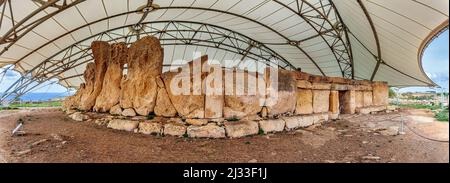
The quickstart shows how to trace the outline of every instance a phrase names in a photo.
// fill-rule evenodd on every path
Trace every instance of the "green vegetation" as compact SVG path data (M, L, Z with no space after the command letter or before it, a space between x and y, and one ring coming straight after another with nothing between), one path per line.
M391 88L389 88L389 98L395 98L397 95L395 91Z
M36 107L58 107L62 106L62 103L58 101L53 101L55 102L48 102L24 103L13 103L8 107L6 107L0 108L0 110L8 110L21 108Z
M447 106L446 108L442 110L442 106L440 105L434 105L416 104L402 104L397 106L406 108L423 109L428 109L434 112L435 114L435 118L439 121L448 121L449 113L449 109Z
M437 113L436 113L435 117L438 121L442 121L446 122L444 121L448 122L449 120L449 109L448 107L443 110Z
M231 122L234 121L240 121L240 119L235 117L231 117L233 118L228 118L224 120Z

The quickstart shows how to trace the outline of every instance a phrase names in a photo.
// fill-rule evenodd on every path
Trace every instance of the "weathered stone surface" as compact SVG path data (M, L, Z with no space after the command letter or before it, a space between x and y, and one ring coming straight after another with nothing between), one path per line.
M297 82L295 76L295 71L282 70L278 70L278 81L274 81L270 78L270 74L269 69L267 69L265 79L267 81L268 95L266 98L266 105L268 110L269 116L288 113L293 114L296 108L296 102L295 97L296 99Z
M265 97L260 95L258 88L260 87L265 88L259 84L266 86L262 75L240 71L234 71L225 70L225 86L224 109L224 118L230 118L234 117L241 118L248 116L252 116L256 114L261 111L262 107L260 103L260 99ZM234 84L230 86L232 82ZM239 80L236 78L241 78Z
M369 114L374 112L378 112L385 111L387 108L387 106L372 106L370 107L364 107L356 109L356 113L365 114Z
M350 90L343 93L341 101L343 102L342 106L343 106L342 112L345 114L353 114L355 113L356 105L355 101L356 99L356 95L354 90Z
M137 116L136 115L136 113L133 108L127 108L129 109L124 109L122 113L122 116L131 117Z
M330 94L330 100L329 98L330 103L329 104L330 108L330 112L334 114L338 114L340 113L339 104L339 92L337 91L331 91Z
M355 91L355 100L356 108L359 108L364 107L364 98L363 91Z
M119 104L120 92L121 88L120 84L121 84L123 70L123 66L126 62L127 58L127 45L124 43L116 43L111 46L111 58L107 64L107 69L104 78L103 82L102 89L96 100L94 111L103 112L108 112L114 105Z
M85 89L85 85L83 82L79 87L76 93L72 96L66 97L66 98L63 102L62 106L63 108L66 112L70 110L77 109L79 108L79 105L81 100L81 96L83 95Z
M206 92L205 99L205 118L213 119L215 118L219 118L223 117L224 101L225 100L224 96L224 92L223 87L224 89L223 78L224 73L220 65L211 65L213 66L206 65L210 67L204 68L207 71L203 71L209 73L207 77L205 78L204 83L204 91Z
M77 121L81 122L86 120L89 119L89 116L84 114L80 112L76 112L72 114L69 116L69 117L76 121Z
M329 120L329 114L327 111L326 113L316 114L313 115L313 122L314 120L313 124L321 124Z
M154 109L154 113L158 116L169 117L175 117L177 113L177 112L170 99L165 88L159 88L156 101L156 105Z
M312 87L312 86L311 82L310 82L306 80L297 80L297 85L296 83L297 88L306 89L311 89Z
M266 134L272 132L280 132L284 130L285 126L285 121L281 119L268 119L270 120L265 120L259 121L259 126L263 131Z
M186 119L186 123L190 124L191 125L200 126L208 124L208 120L206 119Z
M380 134L387 136L395 136L399 135L399 130L401 129L397 126L391 126L386 129L381 131L380 130Z
M114 106L110 109L110 114L115 115L122 115L122 111L123 113L122 109L119 104Z
M154 111L155 103L156 105L157 89L156 77L162 74L163 52L159 40L156 38L147 36L133 43L128 50L128 72L125 80L122 84L122 88L120 98L120 103L122 108L134 108L137 114L145 116Z
M129 131L131 132L135 130L138 127L139 123L138 121L125 120L121 119L113 119L115 120L111 120L108 124L107 127L112 129L119 130Z
M351 90L353 87L351 85L341 84L332 84L331 86L331 90L335 90L342 91Z
M268 117L268 112L267 107L263 107L260 113L262 115L260 116L264 118Z
M189 137L198 138L224 138L225 136L225 129L222 127L220 127L213 123L209 123L208 125L204 126L189 126L187 129L187 133Z
M373 90L373 105L379 106L382 105L388 105L388 96L389 98L388 92L389 88L387 84L388 83L376 82L372 84Z
M371 96L373 96L371 91L364 91L363 94L363 99L364 107L372 106L373 104L372 99L373 97Z
M90 108L86 108L83 104L87 102L88 98L89 98L91 93L93 92L95 80L95 64L93 63L88 63L86 67L86 69L83 76L85 81L85 84L80 86L80 91L76 92L80 94L79 99L77 104L77 108L81 110L90 110Z
M329 117L328 116L329 120L335 120L339 119L340 114L338 113L334 114L330 112L328 115Z
M169 123L164 125L164 135L168 135L181 137L185 135L186 133L187 127L185 125L173 123Z
M101 119L97 119L93 122L96 124L100 126L107 126L108 122L109 124L110 119L102 118Z
M201 73L201 66L207 62L208 56L205 55L200 58L190 62L186 65L180 70L176 71L165 72L161 77L163 80L171 102L179 115L183 117L190 118L204 118L205 98L204 92L202 92L202 81L206 76L204 73L200 74L195 74L191 76L190 72L197 71L194 73ZM193 66L197 64L200 65L200 69ZM183 89L187 89L185 92L183 92Z
M139 133L145 134L148 135L162 135L163 131L163 125L160 123L147 121L145 122L141 122L138 127L139 129Z
M227 136L232 138L236 138L248 136L258 134L259 130L258 124L257 122L249 121L241 121L237 122L225 122L225 128Z
M110 45L106 42L100 41L94 41L91 45L92 52L94 57L94 61L95 67L93 71L93 75L94 81L93 80L92 90L86 92L80 104L80 110L89 111L94 107L97 98L102 90L103 83L105 74L109 63L111 58L111 49ZM86 83L87 86L87 80Z
M298 114L312 114L313 112L313 97L312 90L308 89L298 89L297 92L297 98L296 109L295 113Z
M312 89L315 90L330 90L331 88L331 84L327 83L312 83Z
M314 113L319 113L328 112L329 110L329 103L330 91L326 90L313 90L313 109Z

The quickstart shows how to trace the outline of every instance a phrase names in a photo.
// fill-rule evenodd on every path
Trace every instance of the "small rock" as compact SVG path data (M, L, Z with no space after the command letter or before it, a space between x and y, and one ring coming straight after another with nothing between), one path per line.
M121 115L123 111L122 110L122 109L118 103L117 105L113 106L110 110L110 114L115 115Z
M27 150L20 151L15 153L17 156L21 156L27 154L31 152L31 149L27 149Z
M247 162L249 163L255 163L259 162L255 159L252 159Z
M336 163L336 161L332 160L325 160L325 163Z
M190 124L191 125L200 126L208 124L208 120L206 119L186 119L186 123Z
M53 133L49 135L55 140L59 141L63 141L63 138L58 134Z
M31 147L36 146L49 140L47 139L44 139L37 141L31 144Z
M134 109L130 108L128 109L123 110L122 115L123 116L129 117L133 117L136 116L136 113Z
M395 126L392 126L390 127L385 130L380 131L381 134L387 136L395 136L399 135L399 127Z
M86 120L89 119L89 116L86 115L81 113L82 112L78 112L74 113L68 116L71 118L76 121L77 121L81 122Z
M381 160L381 157L375 156L369 154L368 156L363 156L362 159L367 160L377 160L375 161Z
M366 141L362 141L363 144L368 144L370 142Z

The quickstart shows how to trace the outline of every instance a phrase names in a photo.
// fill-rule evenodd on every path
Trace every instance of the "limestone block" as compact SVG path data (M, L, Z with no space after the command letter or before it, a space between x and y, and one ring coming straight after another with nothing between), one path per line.
M364 107L372 106L373 104L372 100L373 98L372 99L373 94L372 96L372 91L365 91L363 92L363 96L364 100L363 98Z
M297 85L296 83L297 88L306 89L311 89L312 87L312 86L311 82L310 82L306 80L297 80Z
M343 102L342 107L343 105L343 113L346 114L353 114L355 113L356 105L356 92L354 90L350 90L343 93L345 94L342 95L342 99L341 100L339 100Z
M388 99L389 95L388 92L389 88L387 84L387 83L378 82L374 82L372 85L373 89L373 105L379 106L382 105L388 105Z
M296 109L295 113L298 114L312 114L313 112L313 97L312 90L308 89L297 89L297 96Z
M108 123L107 127L112 129L119 130L129 131L131 132L135 130L138 127L139 123L138 121L127 120L119 119L115 119L113 120L112 120Z
M204 91L206 92L205 97L205 118L213 119L218 118L222 118L223 116L224 104L225 97L224 99L224 93L223 86L224 88L223 79L223 75L224 75L223 71L220 66L214 65L210 67L209 66L204 68L208 73L209 73L204 82Z
M296 98L297 82L295 75L295 71L282 70L278 70L278 80L276 81L270 78L270 69L267 69L265 74L265 79L267 83L268 96L266 98L266 104L268 111L269 116L288 113L293 114L296 108L296 100L293 100Z
M86 104L90 96L94 89L95 77L95 64L93 63L88 63L87 65L83 76L85 81L85 84L80 87L80 91L77 92L77 96L79 92L79 99L77 107L78 109L86 111L86 110L90 110L90 108L86 107L85 102Z
M208 124L208 120L206 119L186 119L186 123L190 124L191 125L200 126Z
M126 78L123 82L120 98L120 103L122 108L134 108L137 114L145 116L154 111L154 108L156 104L157 92L157 88L156 77L162 74L163 52L159 40L155 37L147 36L133 43L128 50L128 72Z
M173 123L169 123L164 125L164 135L168 135L181 137L185 135L187 127L185 125Z
M280 119L268 119L270 120L265 120L259 121L259 126L263 131L266 134L272 132L280 132L284 130L286 122L284 120Z
M165 88L159 88L158 91L155 108L154 107L154 112L157 116L168 117L175 117L177 113L177 112L170 99Z
M189 126L187 129L187 133L189 137L198 138L224 138L225 136L225 129L222 127L217 126L215 123L209 123L208 125L204 126Z
M364 95L363 91L355 91L355 100L356 108L359 108L364 107Z
M102 86L102 89L96 100L95 106L94 107L94 111L101 112L108 112L114 105L119 104L121 85L122 76L123 70L123 66L126 62L127 58L127 45L124 43L116 43L111 46L111 58L107 64L107 67Z
M299 116L285 117L281 118L285 121L286 125L285 125L287 130L291 130L299 128L307 127L313 125L314 121L314 120L313 116L309 115L305 115L303 116Z
M80 106L80 110L89 111L94 107L97 98L102 90L103 83L106 71L111 58L111 49L110 45L106 42L100 41L95 41L91 43L91 47L94 59L94 65L93 76L92 89L86 93L87 95L83 98Z
M315 90L330 90L331 88L331 84L327 83L312 83L312 89Z
M166 90L171 101L178 114L182 117L191 118L204 118L205 100L205 96L203 91L202 93L202 81L206 76L204 73L200 74L195 74L191 76L190 72L195 69L200 69L199 71L196 70L196 73L202 73L200 68L194 68L194 62L199 64L202 67L208 60L208 56L205 55L198 59L190 62L181 69L177 71L164 72L161 76L165 85Z
M124 109L122 112L122 116L131 117L133 117L137 115L133 108L127 108L129 109Z
M329 103L330 108L330 112L334 114L339 114L340 112L339 105L340 107L339 102L339 92L337 91L331 91L330 94L330 105Z
M329 110L329 103L330 91L326 90L313 90L313 109L314 113L319 113L328 112Z
M148 135L162 135L163 130L163 126L161 123L151 122L150 122L146 121L148 122L143 122L139 123L138 129L139 127L139 133L145 134Z
M115 115L122 115L122 111L123 113L122 109L119 104L114 106L110 109L110 114Z
M230 118L234 117L241 118L248 116L253 116L258 114L262 109L262 105L259 101L265 96L261 96L259 91L259 87L264 89L266 84L262 76L258 74L254 73L250 73L241 71L232 71L226 70L224 78L225 84L224 110L223 114L225 118Z
M77 121L81 122L86 120L89 119L89 116L86 115L80 112L76 112L68 116L71 118L76 121Z
M313 122L314 120L313 124L321 124L328 121L329 119L329 113L327 112L325 113L317 114L313 114Z
M237 122L225 122L225 128L227 136L232 138L236 138L248 136L258 134L259 130L258 124L257 122L249 121L241 121Z

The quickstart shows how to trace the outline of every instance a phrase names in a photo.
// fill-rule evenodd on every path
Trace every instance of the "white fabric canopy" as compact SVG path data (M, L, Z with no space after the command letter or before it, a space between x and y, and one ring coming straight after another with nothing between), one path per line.
M344 77L359 79L386 81L392 86L430 86L435 84L426 76L421 66L421 56L424 48L434 36L448 26L449 1L445 0L304 0L125 0L69 0L65 1L51 0L0 0L2 15L0 34L0 67L14 63L14 69L23 74L29 73L38 78L59 78L61 84L67 87L78 87L83 81L82 74L87 63L92 61L89 48L90 44L93 40L103 40L112 42L123 41L130 43L138 38L131 33L160 36L164 47L165 65L175 64L173 60L182 59L191 60L193 51L200 51L211 59L222 60L234 60L243 58L257 60L274 58L280 61L280 67L291 69L301 68L304 72L320 75ZM138 24L134 29L129 28Z

